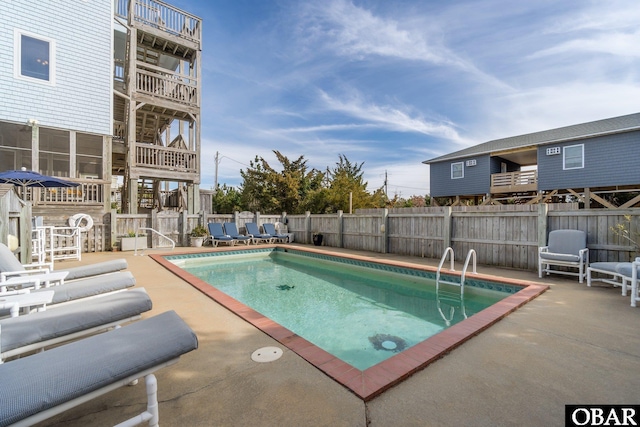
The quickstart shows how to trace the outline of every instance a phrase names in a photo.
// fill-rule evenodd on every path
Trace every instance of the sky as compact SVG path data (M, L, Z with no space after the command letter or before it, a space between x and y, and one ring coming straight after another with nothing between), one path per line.
M215 155L219 152L218 183L237 187L243 182L240 174L256 156L264 158L275 170L282 170L272 151L276 149L292 161L303 155L309 168L323 169L335 167L341 154L362 167L369 192L384 186L386 180L388 195L404 197L429 194L429 168L424 161L486 141L640 112L640 8L637 0L542 0L530 1L496 0L167 0L170 4L203 18L202 87L202 189L212 189L215 181Z

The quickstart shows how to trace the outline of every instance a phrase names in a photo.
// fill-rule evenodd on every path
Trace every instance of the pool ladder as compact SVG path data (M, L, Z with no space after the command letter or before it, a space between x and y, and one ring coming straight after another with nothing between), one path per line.
M447 255L450 255L450 271L455 271L454 264L454 252L451 247L447 247L442 257L437 270L436 281L436 285L437 307L441 315L447 326L450 326L454 316L456 307L460 308L461 313L466 320L467 316L464 301L464 287L467 269L471 260L473 260L473 274L476 274L476 253L474 249L470 249L467 255L459 282L441 279L441 270L446 260ZM451 291L439 289L441 283L460 287L460 294ZM444 313L442 305L447 304L450 308L448 315Z

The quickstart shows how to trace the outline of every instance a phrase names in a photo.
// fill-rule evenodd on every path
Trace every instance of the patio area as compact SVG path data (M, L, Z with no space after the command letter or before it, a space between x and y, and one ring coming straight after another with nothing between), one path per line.
M145 287L153 302L153 310L142 317L147 317L174 309L198 335L200 348L183 356L178 363L157 372L160 408L160 424L166 426L422 426L559 426L564 425L564 404L636 404L640 386L640 336L638 332L640 309L629 307L629 297L621 297L619 288L580 285L575 278L548 276L540 280L536 272L477 267L480 273L526 280L551 285L548 291L408 379L366 403L291 351L161 267L148 256L134 256L133 252L84 253L82 262L64 261L55 267L60 268L124 257L137 281L136 287ZM146 401L144 386L120 388L38 425L54 426L114 425L141 411ZM283 357L271 363L255 363L250 356L255 350L266 346L278 346L284 350ZM439 260L359 252L360 256L436 266ZM213 249L177 248L173 253ZM327 252L355 252L331 248ZM162 253L155 249L146 253Z

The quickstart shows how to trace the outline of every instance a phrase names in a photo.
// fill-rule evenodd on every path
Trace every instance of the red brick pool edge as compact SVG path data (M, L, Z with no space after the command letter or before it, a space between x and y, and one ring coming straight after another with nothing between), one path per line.
M503 299L490 307L395 355L363 371L355 368L231 297L165 259L163 255L155 254L149 256L167 269L190 284L195 288L293 351L365 401L372 399L430 364L508 315L547 290L548 286L526 281L476 274L475 278L523 287L520 291ZM365 261L435 271L430 267L379 259L374 261L366 257L342 253L336 254L329 251L320 251L316 249L308 252L320 252L332 255ZM306 250L296 246L296 250ZM232 253L233 248L227 250Z

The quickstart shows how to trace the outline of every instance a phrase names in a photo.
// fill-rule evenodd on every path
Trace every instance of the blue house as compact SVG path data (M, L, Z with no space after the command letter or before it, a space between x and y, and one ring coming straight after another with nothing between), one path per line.
M53 1L12 0L0 2L0 15L7 17L0 29L0 171L25 168L79 183L77 189L62 191L55 189L31 189L23 196L32 203L34 214L62 218L81 211L99 219L115 204L127 213L147 212L153 209L187 209L189 213L199 212L200 157L201 153L202 19L160 0ZM178 189L187 188L187 206L179 207Z
M640 113L623 116L490 141L449 154L425 161L430 167L431 198L450 198L453 205L472 200L476 204L502 203L508 200L535 203L563 200L568 197L583 202L587 208L592 201L609 208L617 207L603 197L606 193L640 192ZM622 207L631 207L640 202L640 195L625 203Z

